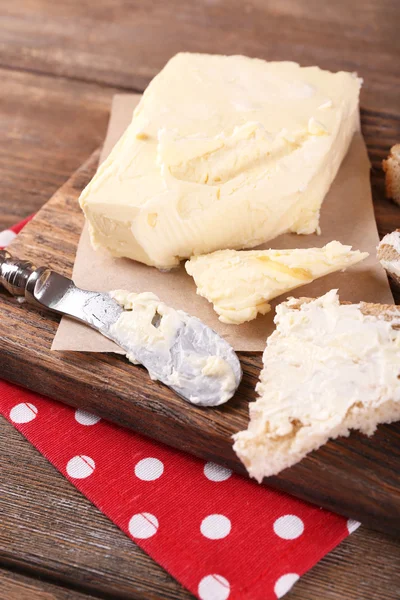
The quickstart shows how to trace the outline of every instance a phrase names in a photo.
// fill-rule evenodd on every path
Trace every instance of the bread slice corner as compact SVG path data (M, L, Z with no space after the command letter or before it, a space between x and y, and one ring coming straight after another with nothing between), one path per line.
M247 429L234 435L234 450L252 476L260 483L264 477L272 476L302 460L307 454L319 448L330 439L349 435L352 428L372 436L378 424L400 420L400 306L361 302L357 304L339 301L336 289L319 298L292 298L278 306L276 321L277 329L269 338L263 357L263 367L257 389L259 396L256 402L250 404L250 421ZM309 311L318 310L315 322L310 321ZM343 318L336 329L331 324Z
M384 236L377 248L377 257L382 266L386 271L389 277L396 286L400 288L400 229L396 229L396 230Z
M391 149L387 159L383 160L382 165L385 174L386 196L391 199L396 203L400 205L400 144L395 144Z

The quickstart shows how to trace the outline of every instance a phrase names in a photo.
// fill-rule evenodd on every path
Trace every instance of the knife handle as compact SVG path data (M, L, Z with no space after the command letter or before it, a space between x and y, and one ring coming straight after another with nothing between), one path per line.
M0 288L2 284L13 296L23 296L30 303L42 309L46 309L59 314L67 315L105 333L105 326L115 322L123 310L108 294L80 289L75 286L72 280L60 274L45 267L36 268L30 261L14 259L7 250L0 250Z
M0 250L0 285L3 285L9 292L15 296L25 296L25 292L29 278L36 270L36 266L31 263L30 261L14 259L7 250Z

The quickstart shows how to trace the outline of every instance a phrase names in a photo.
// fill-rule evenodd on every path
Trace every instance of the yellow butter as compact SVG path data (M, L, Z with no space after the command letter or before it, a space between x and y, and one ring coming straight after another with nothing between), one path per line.
M265 314L270 311L269 301L278 296L310 282L317 278L353 265L367 257L369 254L351 250L351 246L344 245L337 241L333 241L321 248L282 250L245 251L223 250L206 255L191 258L185 265L187 272L194 277L198 293L212 303L220 321L232 324L238 324L255 319L258 313Z
M287 231L307 234L317 231L320 207L358 126L358 101L360 80L346 72L333 73L314 67L303 68L292 62L267 62L242 56L224 56L183 53L174 56L149 85L134 113L132 123L81 195L80 203L88 221L93 247L105 247L115 256L124 256L161 268L173 268L183 258L227 248L237 249L254 247Z

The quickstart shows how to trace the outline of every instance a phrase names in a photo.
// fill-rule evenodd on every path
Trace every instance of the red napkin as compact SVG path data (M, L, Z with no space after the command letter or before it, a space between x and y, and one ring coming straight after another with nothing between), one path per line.
M282 597L302 575L360 525L357 521L346 519L240 477L213 463L206 463L107 422L92 414L72 408L0 380L0 413L7 419L76 487L135 542L184 586L202 600L268 600ZM8 244L29 219L0 234L0 246Z

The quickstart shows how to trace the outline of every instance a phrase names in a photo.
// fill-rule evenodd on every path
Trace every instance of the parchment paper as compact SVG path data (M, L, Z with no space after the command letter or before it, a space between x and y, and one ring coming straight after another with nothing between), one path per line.
M371 253L369 258L344 273L336 273L326 276L276 299L272 306L282 301L288 296L318 296L333 288L339 288L340 300L392 303L393 299L385 272L376 259L376 247L379 241L373 209L369 176L370 166L364 141L361 134L357 133L322 206L320 225L323 233L304 236L286 234L268 242L261 248L296 248L321 247L332 240L337 240L354 248ZM170 306L183 310L198 317L228 340L237 351L264 351L266 339L273 330L274 311L242 325L229 325L221 323L208 300L196 295L195 281L181 268L163 274L156 269L127 259L115 259L103 251L95 253L90 244L87 228L84 227L78 247L73 273L73 278L77 286L90 290L105 291L116 289L126 289L137 292L152 291ZM63 317L52 345L52 350L65 350L99 352L122 352L115 344L90 328ZM101 161L105 158L130 122L133 109L140 99L139 95L116 95L113 100L110 122L102 154Z

